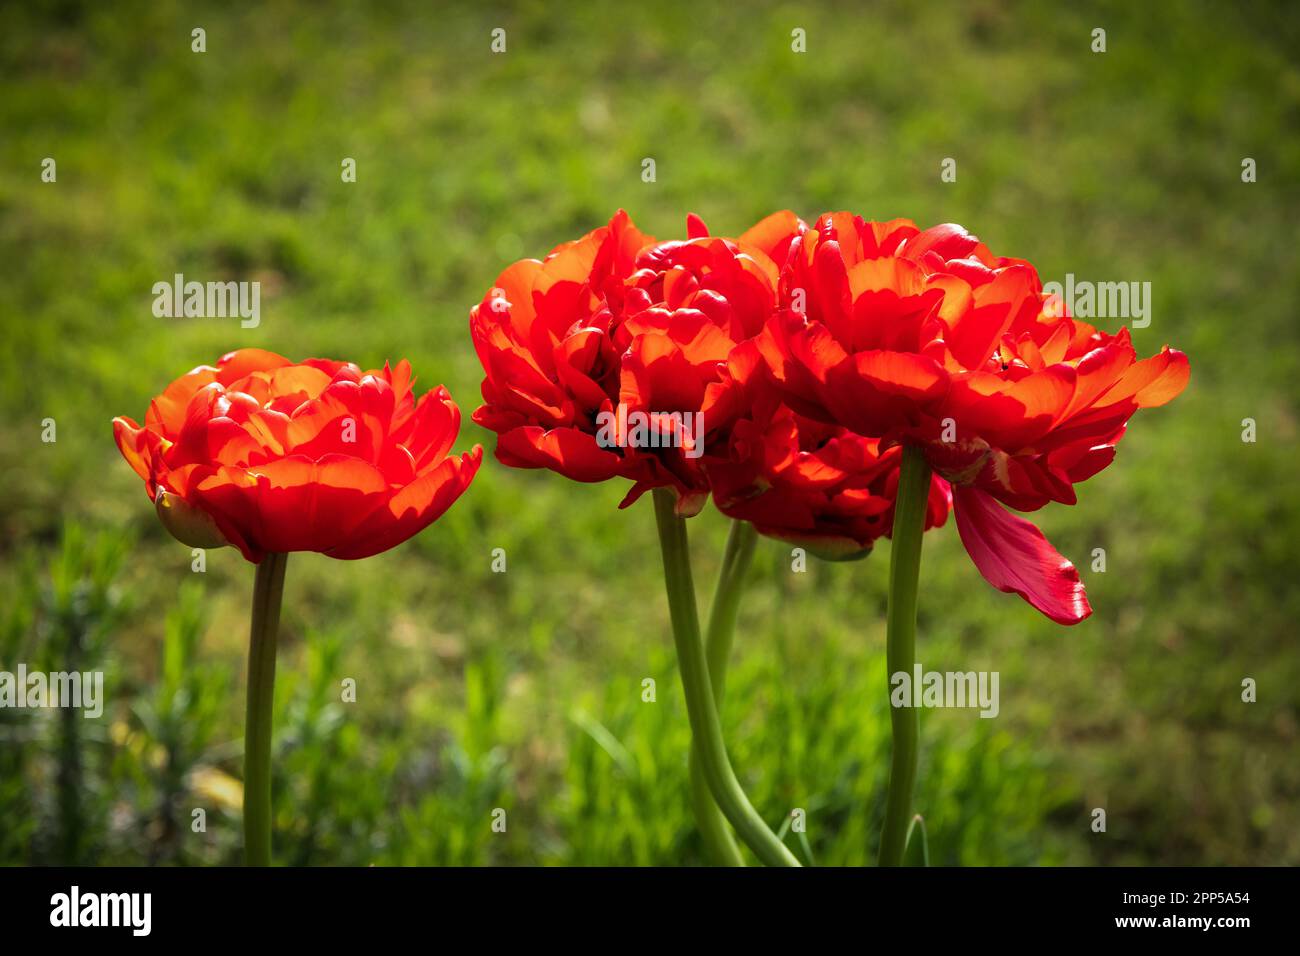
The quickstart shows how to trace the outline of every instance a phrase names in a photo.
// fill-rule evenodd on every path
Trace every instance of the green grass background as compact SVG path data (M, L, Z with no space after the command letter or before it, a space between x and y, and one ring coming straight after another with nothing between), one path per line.
M1034 519L1083 572L1096 614L1064 630L982 582L950 526L926 537L917 653L927 669L1000 671L1001 716L982 721L971 711L925 712L917 809L926 815L935 862L947 864L1300 864L1297 425L1296 215L1300 208L1300 18L1291 4L930 2L568 5L32 3L0 11L0 478L1 668L95 666L108 673L104 720L0 710L0 862L237 862L244 653L252 571L233 550L209 552L204 574L164 531L110 437L113 415L142 417L150 397L181 372L241 346L351 359L366 367L407 356L426 388L445 381L467 416L460 449L482 441L490 455L472 488L441 522L393 552L356 564L303 554L290 559L277 695L275 855L281 863L694 864L704 860L687 801L688 731L674 664L649 501L619 513L623 487L575 485L549 473L510 471L491 459L492 436L468 423L482 377L467 335L467 312L508 262L584 233L624 206L646 232L675 237L694 210L718 233L736 233L775 208L963 222L1000 253L1032 259L1046 278L1151 281L1154 321L1133 336L1143 354L1173 343L1191 356L1192 384L1173 405L1137 416L1113 466L1081 488L1077 508L1050 507ZM873 861L889 750L883 650L887 541L864 563L791 572L788 548L763 540L748 584L724 718L734 759L757 807L775 827L794 807L807 811L807 851L822 865ZM262 282L262 322L155 319L150 286L175 274ZM720 558L726 523L710 509L690 523L703 604ZM342 158L356 158L358 182L340 182ZM1242 158L1258 161L1258 183L1241 182ZM489 52L493 28L507 30L507 53ZM192 28L207 30L207 53L190 52ZM45 156L57 159L57 183L39 181ZM939 181L944 157L958 160L957 182ZM508 573L491 573L492 549L506 549ZM656 159L657 183L641 182L642 158ZM790 51L793 28L806 30L807 54ZM1107 52L1091 52L1093 28L1107 29ZM1107 549L1106 573L1089 570L1095 547ZM57 442L41 442L42 419L57 420ZM1244 677L1258 682L1258 702L1241 701ZM356 703L340 701L342 679L357 681ZM1240 440L1245 417L1257 421L1258 441ZM1107 810L1106 832L1092 832L1093 808ZM496 807L508 811L505 834L490 828ZM641 701L644 678L658 682L655 703Z

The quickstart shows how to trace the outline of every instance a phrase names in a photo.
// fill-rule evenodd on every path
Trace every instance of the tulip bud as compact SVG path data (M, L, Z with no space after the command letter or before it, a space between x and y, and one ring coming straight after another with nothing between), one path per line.
M155 500L156 511L162 524L175 539L191 547L210 549L226 546L229 542L218 528L212 517L205 511L191 504L178 495L170 494L159 487Z

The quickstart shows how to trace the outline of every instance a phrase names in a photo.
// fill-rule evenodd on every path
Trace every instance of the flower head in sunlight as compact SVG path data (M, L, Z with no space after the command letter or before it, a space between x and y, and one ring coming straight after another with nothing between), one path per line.
M921 231L909 221L870 222L846 213L825 214L791 243L782 264L779 305L757 343L782 398L799 414L880 440L883 450L902 443L922 446L933 469L953 485L954 508L962 541L984 576L1000 590L1016 592L1053 620L1073 624L1091 613L1078 574L1033 525L1001 507L1030 512L1052 501L1074 504L1074 486L1109 465L1129 419L1139 408L1163 405L1181 392L1190 377L1186 355L1167 346L1152 358L1139 361L1126 328L1113 335L1070 317L1060 301L1045 294L1036 269L1025 261L994 256L978 239L952 223Z
M709 494L704 461L715 448L724 447L737 411L725 393L724 365L733 348L761 331L776 304L777 268L764 249L745 241L710 236L700 219L689 217L687 239L661 242L642 234L621 210L604 226L554 249L543 260L525 259L507 268L470 315L471 334L485 373L482 389L485 404L474 413L474 420L498 434L496 457L512 467L548 468L577 481L594 482L620 477L633 482L624 506L655 486L674 489L680 514L696 514Z
M164 524L182 541L197 546L235 545L253 563L272 552L317 551L339 559L363 558L396 546L431 524L465 491L480 465L481 448L459 456L448 454L459 432L460 412L443 386L416 398L409 363L366 372L351 363L314 358L297 364L272 352L246 348L223 356L215 366L201 366L174 381L151 402L142 427L129 418L114 418L114 433L121 453L142 478Z

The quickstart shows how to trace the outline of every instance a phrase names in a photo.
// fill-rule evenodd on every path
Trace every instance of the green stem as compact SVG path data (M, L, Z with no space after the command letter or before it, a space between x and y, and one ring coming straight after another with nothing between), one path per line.
M706 636L706 658L715 704L720 710L725 688L725 678L745 575L751 563L758 535L749 522L732 521L725 551L711 606ZM689 763L692 794L697 821L710 854L717 864L729 866L745 866L744 861L725 818L711 795L698 752L698 747L693 741Z
M904 447L896 501L890 563L890 585L887 626L887 687L892 690L892 675L902 672L911 675L914 669L917 598L922 539L929 493L931 470L919 447ZM919 730L919 711L913 707L891 707L893 746L888 793L878 858L880 866L897 866L902 863L916 771Z
M248 866L269 866L271 858L271 777L270 768L276 650L287 553L272 553L266 555L256 570L250 634L247 699L245 727L243 816L245 861Z
M718 805L741 839L766 865L799 866L798 861L762 820L743 792L728 759L713 694L706 655L699 628L685 521L675 514L673 492L660 488L654 490L654 501L675 643L690 725L705 779Z

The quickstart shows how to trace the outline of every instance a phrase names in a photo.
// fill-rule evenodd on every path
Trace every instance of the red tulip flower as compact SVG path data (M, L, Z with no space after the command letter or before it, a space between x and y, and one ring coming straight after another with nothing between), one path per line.
M879 224L841 213L820 216L813 228L789 238L782 264L781 305L757 342L784 398L798 412L881 440L883 448L901 444L921 447L930 466L951 483L959 534L982 575L1002 591L1014 591L1053 620L1071 625L1091 613L1078 573L1030 522L1007 512L998 502L1020 511L1032 511L1051 501L1074 504L1074 486L1109 465L1128 420L1140 408L1165 404L1184 389L1189 373L1185 354L1167 347L1151 359L1138 360L1126 329L1112 336L1070 317L1060 302L1045 295L1035 268L1021 260L994 257L982 243L959 226L945 225L921 231L906 219Z
M286 557L290 551L318 551L335 558L362 559L398 545L431 524L465 491L480 465L481 447L460 456L448 455L459 431L459 410L442 386L416 400L409 363L366 372L350 363L318 359L297 363L261 349L244 349L224 355L215 366L200 366L170 384L150 405L143 427L126 417L113 420L118 449L143 480L164 524L180 540L198 548L232 544L258 566L254 595L245 755L245 846L249 863L270 862L270 722L276 639Z
M526 259L508 267L470 315L471 334L486 375L482 387L485 404L474 413L473 420L498 434L497 458L513 467L548 468L574 480L593 483L620 476L633 482L623 508L653 487L671 488L679 515L697 514L709 494L702 458L713 448L726 446L726 430L734 419L722 370L733 347L761 331L776 303L777 267L759 246L709 235L700 220L690 217L686 240L658 243L638 230L622 210L606 225L575 241L558 246L542 260ZM650 434L636 439L617 425L640 415Z
M1047 297L1035 269L1026 261L997 257L960 226L944 225L923 231L907 220L878 223L841 213L822 215L809 230L795 226L772 253L781 267L780 304L756 344L783 399L799 414L880 442L878 450L903 449L894 499L886 658L890 674L910 672L915 662L915 629L921 544L935 475L950 483L959 536L984 578L1001 590L1015 593L1059 624L1075 624L1092 613L1077 571L1029 521L1005 510L1033 511L1051 501L1075 503L1074 486L1109 465L1129 419L1139 408L1164 404L1181 392L1190 377L1186 355L1166 347L1152 359L1138 360L1126 330L1110 335L1069 316L1062 303ZM905 854L919 730L915 712L891 711L894 744L880 849L880 863L897 865Z
M209 519L217 535L202 544L231 543L255 563L271 552L315 551L346 560L367 557L396 546L432 523L465 491L480 465L481 448L458 457L447 454L459 431L460 412L443 386L415 400L409 363L364 373L352 363L315 359L296 364L271 352L245 348L221 357L216 367L200 366L175 381L151 402L143 427L128 418L114 418L115 438L124 457L145 481L150 498L159 501L165 521L174 526L183 510L193 528Z

